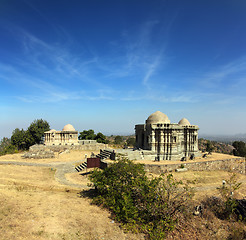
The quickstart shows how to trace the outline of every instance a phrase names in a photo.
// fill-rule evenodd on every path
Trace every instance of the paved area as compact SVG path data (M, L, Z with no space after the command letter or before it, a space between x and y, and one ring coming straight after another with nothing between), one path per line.
M11 165L26 166L43 167L47 167L56 169L55 177L56 181L57 181L61 184L81 189L82 188L89 188L85 185L81 184L75 184L67 180L65 174L77 172L74 167L74 164L79 163L81 163L81 159L80 161L68 162L64 162L44 163L30 163L26 162L6 161L0 161L0 165Z

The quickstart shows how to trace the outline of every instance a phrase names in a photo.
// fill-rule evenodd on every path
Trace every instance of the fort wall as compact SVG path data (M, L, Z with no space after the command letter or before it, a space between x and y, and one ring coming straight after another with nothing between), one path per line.
M191 162L187 163L183 162L178 164L145 164L145 170L152 173L156 174L160 174L162 173L175 171L175 170L180 168L182 163L182 165L188 170L197 171L211 171L218 170L231 171L237 173L246 174L245 167L245 158L241 157L236 158L234 157L235 158L231 158L220 160L214 160L198 162Z

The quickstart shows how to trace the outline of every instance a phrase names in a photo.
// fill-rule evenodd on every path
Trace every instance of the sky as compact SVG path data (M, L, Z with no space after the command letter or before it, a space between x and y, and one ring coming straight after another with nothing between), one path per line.
M25 129L36 119L43 119L49 122L51 129L62 130L63 126L70 123L79 131L90 129L109 135L114 134L133 134L135 124L144 124L149 115L158 110L166 114L172 123L178 123L181 118L186 117L191 124L198 125L200 134L223 135L246 133L246 0L240 0L128 0L0 0L0 138L10 137L15 128Z

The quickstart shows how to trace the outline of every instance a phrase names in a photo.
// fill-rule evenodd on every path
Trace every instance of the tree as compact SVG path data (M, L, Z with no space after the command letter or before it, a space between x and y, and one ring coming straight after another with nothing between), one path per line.
M95 135L94 130L90 129L91 130L85 130L82 132L80 132L80 134L78 138L80 140L94 140L96 136L96 133Z
M135 138L136 137L131 137L126 140L127 144L127 146L135 146L136 141Z
M96 137L95 138L95 139L98 143L102 143L106 144L109 143L109 142L106 137L107 136L103 135L101 132L97 133Z
M120 137L119 135L114 138L114 143L117 144L122 144L123 143L123 139L121 135Z
M18 150L27 150L32 144L34 140L33 139L33 138L29 132L22 129L16 128L13 132L11 138L11 144L17 147Z
M39 144L41 142L45 132L49 130L50 130L50 126L48 122L42 119L37 119L32 122L28 128L27 132L28 131L32 137L32 141L30 146L35 144Z
M242 141L234 141L232 145L233 145L234 149L233 150L233 154L236 156L246 157L246 144Z
M206 151L210 153L211 152L212 152L214 148L212 143L210 142L212 141L207 140L206 149Z
M10 143L11 145L11 140L9 138L5 137L0 141L0 152L2 152L6 146L7 147Z
M16 128L13 132L11 138L11 144L12 144L18 148L18 150L26 150L31 146L35 144L39 144L42 140L42 138L44 134L44 132L49 130L50 128L49 124L47 121L40 119L36 120L34 120L30 125L26 131L22 129Z
M0 155L9 154L11 154L17 152L17 148L13 145L11 143L11 139L4 137L0 142Z

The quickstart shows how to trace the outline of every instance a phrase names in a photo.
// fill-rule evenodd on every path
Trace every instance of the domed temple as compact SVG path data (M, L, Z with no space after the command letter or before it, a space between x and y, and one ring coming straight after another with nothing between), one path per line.
M71 124L66 124L68 125L65 125L62 131L57 131L53 129L44 133L44 144L47 145L77 145L79 144L78 139L78 133Z
M170 122L169 118L163 112L157 111L149 116L145 124L135 125L136 143L136 147L144 150L150 150L149 154L145 151L145 155L148 155L149 155L149 159L156 160L180 160L183 158L189 157L192 158L200 155L198 148L198 132L199 128L195 125L191 125L186 118L181 119L178 124Z

